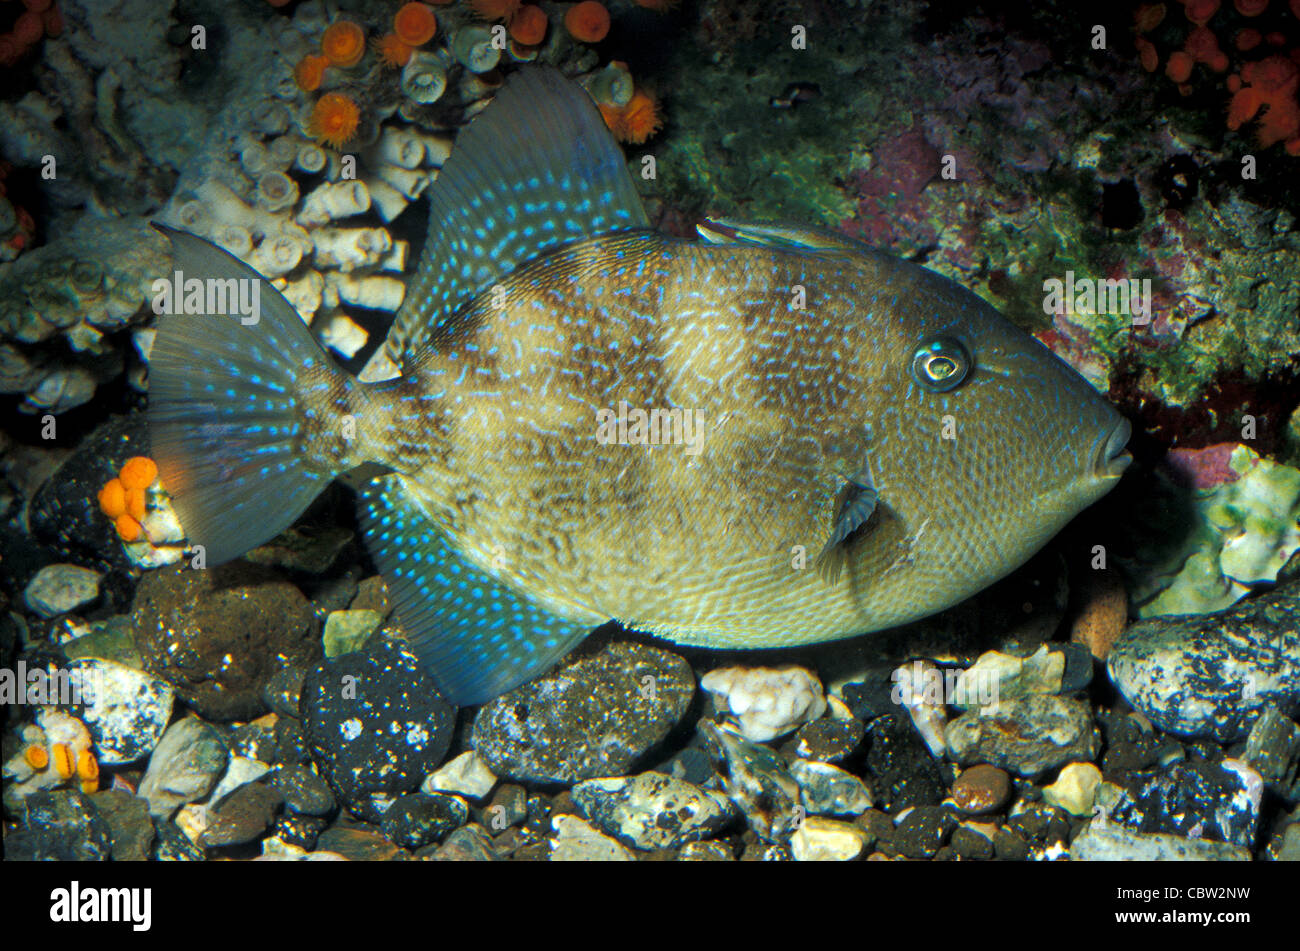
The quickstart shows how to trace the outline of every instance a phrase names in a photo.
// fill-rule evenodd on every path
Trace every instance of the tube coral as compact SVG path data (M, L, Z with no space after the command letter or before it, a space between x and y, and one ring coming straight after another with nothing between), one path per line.
M511 17L508 28L511 38L522 45L536 45L541 43L545 36L548 24L547 16L537 5L524 5Z

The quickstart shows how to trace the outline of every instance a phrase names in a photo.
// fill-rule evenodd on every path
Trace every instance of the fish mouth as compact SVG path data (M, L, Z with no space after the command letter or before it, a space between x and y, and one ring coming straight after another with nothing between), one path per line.
M1104 480L1118 479L1132 461L1132 455L1125 449L1131 434L1131 426L1127 419L1121 418L1116 426L1099 441L1094 457L1094 473L1097 478Z

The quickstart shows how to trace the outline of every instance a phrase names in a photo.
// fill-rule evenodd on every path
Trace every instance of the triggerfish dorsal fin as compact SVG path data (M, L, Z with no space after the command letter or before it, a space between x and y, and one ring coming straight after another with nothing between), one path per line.
M408 644L445 698L461 707L485 702L545 672L589 634L593 627L558 617L475 566L450 546L442 530L407 490L400 475L374 477L359 493L358 510L367 546L387 583L394 611L408 636Z
M696 225L697 232L709 244L741 244L788 249L867 251L873 250L866 244L834 230L807 225L778 222L747 222L734 219L704 219Z
M518 266L552 248L577 240L650 225L626 165L625 155L613 139L589 94L553 68L525 67L513 74L486 109L459 134L453 150L430 190L429 234L423 255L386 342L387 355L400 366L428 340L436 328L473 296L501 280Z

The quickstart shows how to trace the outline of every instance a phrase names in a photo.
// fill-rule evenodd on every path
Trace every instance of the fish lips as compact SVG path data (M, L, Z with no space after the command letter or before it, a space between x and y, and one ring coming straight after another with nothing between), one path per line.
M1093 472L1096 478L1103 481L1111 481L1119 479L1132 461L1132 457L1126 448L1131 432L1131 426L1127 419L1121 417L1116 425L1098 440L1093 457Z

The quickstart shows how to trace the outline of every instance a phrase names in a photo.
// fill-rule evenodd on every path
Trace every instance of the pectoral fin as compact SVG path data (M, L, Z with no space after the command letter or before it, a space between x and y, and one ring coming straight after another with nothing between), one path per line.
M815 561L819 572L825 580L832 583L837 580L842 569L845 544L850 537L867 523L876 509L879 496L875 486L869 463L864 463L863 469L848 478L836 499L835 515L829 537Z

